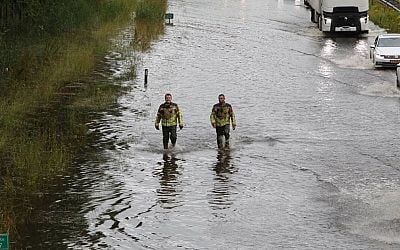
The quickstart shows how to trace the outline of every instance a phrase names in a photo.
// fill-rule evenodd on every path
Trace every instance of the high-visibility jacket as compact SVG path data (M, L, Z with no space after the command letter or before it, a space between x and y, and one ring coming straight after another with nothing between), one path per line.
M215 124L217 127L222 126L229 125L231 121L233 126L236 126L236 122L235 115L233 111L232 107L230 104L226 103L220 104L222 103L218 103L213 106L212 111L210 117L211 124Z
M159 107L156 118L155 123L156 126L158 126L161 120L161 125L164 126L175 126L179 123L179 126L183 126L183 118L182 113L176 103L164 103L159 106Z

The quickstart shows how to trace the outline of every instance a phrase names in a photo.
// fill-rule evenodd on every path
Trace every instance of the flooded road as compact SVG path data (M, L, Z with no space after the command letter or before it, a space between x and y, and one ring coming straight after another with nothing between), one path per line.
M299 1L269 0L169 0L169 11L175 14L174 25L166 27L165 34L140 56L139 78L124 83L133 86L131 91L119 99L119 106L91 124L92 132L97 138L82 161L77 161L77 169L64 178L66 190L51 204L48 238L42 245L52 246L59 245L74 249L283 249L398 249L400 245L400 209L399 134L400 94L395 87L395 72L391 70L374 70L369 59L369 45L381 30L374 27L368 36L355 38L338 37L334 38L324 37L314 24L309 21L309 13ZM163 159L161 132L153 129L156 112L166 92L170 92L183 111L185 128L178 133L178 144L172 159ZM236 113L237 129L232 132L232 146L230 151L218 152L215 132L209 122L210 111L223 92ZM107 59L116 79L130 65L112 53ZM143 86L143 69L149 69L148 87ZM132 38L128 30L120 39L127 44Z

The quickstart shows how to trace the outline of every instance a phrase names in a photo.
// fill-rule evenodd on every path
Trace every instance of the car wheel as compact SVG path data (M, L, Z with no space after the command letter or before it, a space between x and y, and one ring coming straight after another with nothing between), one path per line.
M318 27L321 32L322 30L322 17L320 14L318 17Z

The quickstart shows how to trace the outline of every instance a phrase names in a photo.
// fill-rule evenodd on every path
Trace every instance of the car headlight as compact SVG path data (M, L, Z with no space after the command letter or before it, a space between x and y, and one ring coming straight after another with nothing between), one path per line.
M384 55L376 54L375 55L376 58L383 59L384 57Z

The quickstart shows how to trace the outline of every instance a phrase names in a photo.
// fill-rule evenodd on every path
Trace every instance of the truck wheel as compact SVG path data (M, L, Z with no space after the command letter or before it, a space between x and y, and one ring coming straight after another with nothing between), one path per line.
M311 9L311 22L314 22L315 24L315 13L314 9Z
M318 17L318 27L321 32L322 30L322 17L320 14Z

